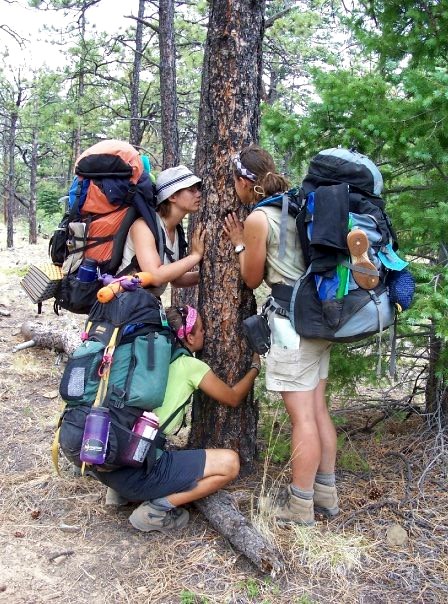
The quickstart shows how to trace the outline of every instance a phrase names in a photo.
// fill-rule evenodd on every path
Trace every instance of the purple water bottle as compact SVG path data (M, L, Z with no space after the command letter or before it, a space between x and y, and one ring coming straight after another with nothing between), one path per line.
M109 410L104 407L93 407L86 419L80 455L80 459L82 462L94 465L100 465L104 463L106 457L110 426L110 421Z
M132 436L130 440L128 449L125 454L125 464L133 466L138 466L142 464L157 433L159 422L158 416L151 412L144 412L142 416L137 419L132 430Z
M97 268L98 264L96 260L89 258L85 258L82 262L78 269L77 275L76 276L77 280L84 282L90 282L95 281L98 277L98 272Z

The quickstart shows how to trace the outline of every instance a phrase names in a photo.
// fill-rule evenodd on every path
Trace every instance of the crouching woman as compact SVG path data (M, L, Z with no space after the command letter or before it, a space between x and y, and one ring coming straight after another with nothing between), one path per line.
M165 532L185 527L189 517L188 511L181 506L215 492L233 480L239 474L239 458L237 453L228 449L198 449L198 450L162 451L148 475L145 468L124 467L111 472L95 472L96 478L109 487L106 496L106 504L122 505L131 502L143 502L134 510L129 519L133 527L144 532L155 531ZM207 364L193 356L194 353L202 349L204 341L204 333L202 320L195 307L167 308L168 320L183 345L192 355L181 355L170 365L168 383L163 404L156 411L161 426L176 409L180 408L195 390L200 389L208 396L227 406L237 407L249 392L260 369L259 355L254 354L249 370L243 378L233 386L228 385L215 375ZM181 411L165 429L165 434L172 434L181 422L183 415Z

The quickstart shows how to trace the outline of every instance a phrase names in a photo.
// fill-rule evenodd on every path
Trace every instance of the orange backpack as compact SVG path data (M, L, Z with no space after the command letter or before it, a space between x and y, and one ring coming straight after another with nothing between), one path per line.
M78 157L75 167L75 177L69 193L69 209L50 240L49 253L54 264L62 267L63 277L55 297L54 312L61 308L80 314L88 314L102 283L99 278L87 283L79 280L78 270L84 259L97 262L98 273L115 275L122 261L124 246L129 229L136 218L143 217L154 235L158 251L163 262L165 254L165 240L155 211L156 201L154 186L148 171L144 170L142 158L137 150L127 142L116 140L104 140L90 147ZM180 255L185 255L186 246L183 229L180 235ZM135 261L120 273L125 274L139 269Z

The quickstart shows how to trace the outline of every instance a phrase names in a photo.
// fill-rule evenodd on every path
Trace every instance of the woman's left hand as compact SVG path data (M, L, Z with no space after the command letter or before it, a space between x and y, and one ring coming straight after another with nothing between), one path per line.
M231 241L234 246L244 243L244 227L243 223L239 220L235 212L231 212L233 213L227 215L224 221L224 231Z

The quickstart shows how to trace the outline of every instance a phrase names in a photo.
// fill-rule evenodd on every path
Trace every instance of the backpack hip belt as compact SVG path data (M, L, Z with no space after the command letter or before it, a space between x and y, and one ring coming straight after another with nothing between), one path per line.
M274 284L272 287L271 295L266 306L266 310L270 309L274 310L276 314L289 318L290 314L290 304L293 291L293 287L283 284Z

